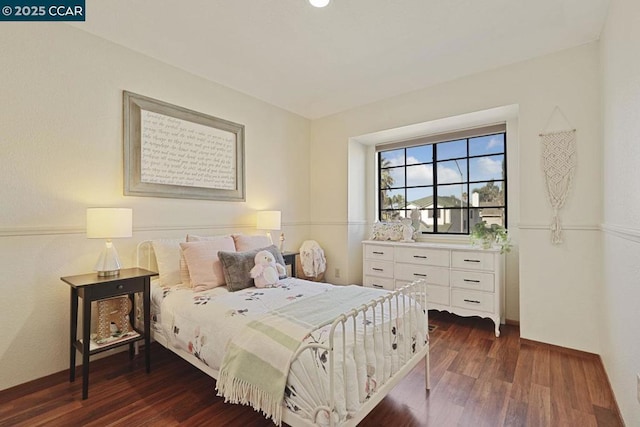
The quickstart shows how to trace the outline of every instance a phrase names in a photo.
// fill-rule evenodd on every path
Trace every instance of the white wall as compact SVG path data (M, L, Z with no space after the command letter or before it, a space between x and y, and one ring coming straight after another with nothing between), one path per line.
M60 276L90 272L104 242L85 239L85 208L99 206L133 207L134 213L134 237L115 241L126 268L133 266L136 242L162 236L180 237L189 232L217 234L233 231L255 232L255 210L281 209L286 237L285 248L297 248L308 235L309 205L309 183L308 170L310 124L308 120L60 23L11 23L0 27L0 51L3 57L0 72L0 183L0 272L0 316L3 326L0 333L0 390L8 387L68 368L69 287L59 280ZM122 97L123 89L245 125L246 173L247 202L224 202L123 196Z
M599 300L599 307L603 314L602 331L602 357L622 415L628 427L640 425L640 404L637 399L636 376L640 371L640 344L638 329L640 321L640 219L640 126L640 58L637 53L640 42L640 29L637 24L640 19L640 3L635 0L612 0L609 15L601 40L603 105L604 175L605 190L604 195L604 279Z
M314 121L311 136L311 233L322 231L315 224L330 224L332 238L329 244L333 266L341 268L342 279L335 279L329 270L328 279L340 282L360 282L362 273L358 259L362 255L356 243L369 231L349 215L351 195L346 185L349 173L348 159L350 138L383 130L509 105L519 105L518 129L519 233L518 249L511 256L520 257L519 289L519 317L522 337L586 351L598 353L600 348L596 331L598 323L596 291L600 283L601 273L599 225L601 221L602 186L600 133L599 62L597 42L547 56L459 79L442 85L396 97ZM578 168L574 187L562 215L567 243L561 246L551 246L548 228L551 212L547 199L541 170L539 133L545 131L555 106L560 108L572 126L578 129ZM509 313L518 313L512 298ZM327 165L331 165L331 174L326 174Z

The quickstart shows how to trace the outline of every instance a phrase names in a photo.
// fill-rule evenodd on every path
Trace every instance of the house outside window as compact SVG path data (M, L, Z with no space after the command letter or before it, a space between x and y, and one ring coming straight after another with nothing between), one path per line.
M376 146L378 166L378 218L382 221L391 221L411 217L412 211L420 217L418 231L424 234L467 234L476 223L483 221L490 224L507 225L507 199L506 128L504 124L451 133Z

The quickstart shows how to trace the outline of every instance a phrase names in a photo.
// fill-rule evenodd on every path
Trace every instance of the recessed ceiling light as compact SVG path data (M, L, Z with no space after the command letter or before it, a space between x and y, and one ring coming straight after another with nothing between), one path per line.
M326 6L329 4L330 0L309 0L309 3L315 7L321 8Z

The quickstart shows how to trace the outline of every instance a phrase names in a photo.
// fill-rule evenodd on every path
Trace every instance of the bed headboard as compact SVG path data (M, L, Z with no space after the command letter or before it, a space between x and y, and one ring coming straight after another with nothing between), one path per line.
M155 253L153 249L153 245L151 240L141 241L137 246L136 255L136 266L142 268L152 271L158 271L158 266L156 260Z

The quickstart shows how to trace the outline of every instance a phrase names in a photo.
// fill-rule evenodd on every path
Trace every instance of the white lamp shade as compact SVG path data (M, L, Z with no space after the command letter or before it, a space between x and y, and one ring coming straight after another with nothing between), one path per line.
M88 238L103 238L107 239L132 237L132 209L128 208L87 208L87 225L86 230Z
M281 230L281 211L259 211L257 214L257 229L266 230Z

